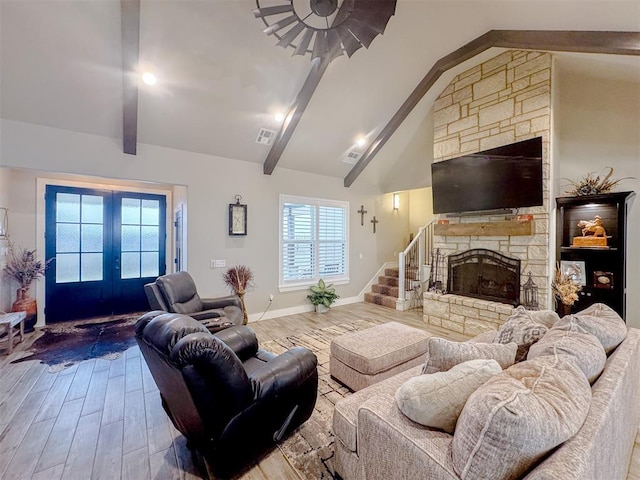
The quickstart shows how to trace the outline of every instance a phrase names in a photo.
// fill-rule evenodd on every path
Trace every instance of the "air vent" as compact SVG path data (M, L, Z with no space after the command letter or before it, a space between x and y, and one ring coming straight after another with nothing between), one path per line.
M276 135L276 131L271 130L263 128L261 128L256 139L256 143L266 145L271 145Z
M361 153L353 151L349 151L343 158L342 161L345 163L353 165L353 164L358 163L357 162L362 155Z

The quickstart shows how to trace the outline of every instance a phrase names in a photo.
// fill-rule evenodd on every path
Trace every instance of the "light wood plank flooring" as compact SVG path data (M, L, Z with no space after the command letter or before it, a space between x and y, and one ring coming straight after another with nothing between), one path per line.
M185 439L171 424L161 406L156 386L137 347L132 347L117 360L91 359L56 373L50 373L48 367L33 361L11 364L12 360L23 357L26 348L38 335L33 334L10 355L0 355L0 479L86 480L91 479L211 479L202 459L187 450ZM354 318L380 322L397 321L427 330L419 310L400 312L370 304L354 304L335 308L325 314L306 313L257 322L251 324L261 342L337 324L347 323ZM259 480L270 479L301 480L277 448L237 477L243 480ZM637 438L628 480L640 480L640 444ZM434 334L462 341L464 336L444 330L428 327Z

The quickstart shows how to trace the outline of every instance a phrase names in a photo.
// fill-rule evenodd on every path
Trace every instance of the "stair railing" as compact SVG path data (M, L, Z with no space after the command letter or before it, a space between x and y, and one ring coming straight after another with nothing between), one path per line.
M428 264L431 257L431 252L433 248L433 234L435 219L427 225L420 228L417 234L404 251L399 253L398 261L399 271L398 294L398 300L402 302L407 301L407 292L413 292L415 288L428 279L424 278L423 265Z

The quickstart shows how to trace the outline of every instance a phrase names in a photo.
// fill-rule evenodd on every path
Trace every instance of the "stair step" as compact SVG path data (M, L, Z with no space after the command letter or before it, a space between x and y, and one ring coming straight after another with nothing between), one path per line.
M371 288L373 293L376 293L397 298L399 290L398 287L395 287L387 285L374 284Z
M397 267L393 267L389 268L385 268L384 273L385 276L393 277L397 277L396 278L399 276L399 268Z
M396 308L396 298L389 296L379 294L375 293L367 292L364 297L365 301L366 302L384 306L394 309Z
M399 268L397 267L393 267L389 268L385 268L384 273L385 276L392 277L399 277ZM418 274L418 267L407 267L405 271L406 271L407 276L411 276L413 278L417 278Z
M378 278L378 284L382 285L393 286L397 287L398 285L398 281L399 281L398 277L386 276L381 276L379 277Z

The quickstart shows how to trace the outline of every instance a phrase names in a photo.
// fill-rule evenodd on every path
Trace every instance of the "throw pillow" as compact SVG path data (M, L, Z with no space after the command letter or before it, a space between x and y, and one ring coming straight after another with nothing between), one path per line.
M457 342L435 337L429 338L425 364L421 373L429 374L448 370L456 365L470 360L481 359L495 359L502 368L507 368L514 363L517 346L515 343L507 344L503 345L494 343L479 343Z
M516 357L516 363L525 360L530 346L544 336L548 329L547 327L533 320L530 314L524 307L520 306L514 310L514 312L499 329L495 337L494 342L504 344L513 342L518 345Z
M556 322L560 319L559 315L554 311L550 310L540 310L538 311L524 310L527 311L534 322L541 324L548 328L552 328ZM521 306L517 308L522 308Z
M503 480L520 478L534 465L553 449L576 434L586 419L591 401L591 389L584 375L573 362L563 355L539 357L529 361L516 364L502 373L490 379L469 397L458 420L453 439L452 452L453 467L462 480L481 479Z
M607 354L614 350L626 337L627 333L627 327L623 319L611 308L601 303L597 303L578 313L579 314L564 316L553 328L568 331L574 331L592 334L598 339L604 348Z
M586 376L590 383L594 382L602 372L604 368L606 360L605 350L595 336L590 334L571 331L565 331L558 329L551 329L543 338L531 347L527 358L530 360L534 358L546 355L560 355L565 354L571 357Z
M396 401L401 411L409 418L419 424L453 433L458 418L469 396L479 387L493 376L502 372L500 365L494 360L483 360L479 359L462 363L445 372L438 372L433 374L416 376L411 378L396 391Z

